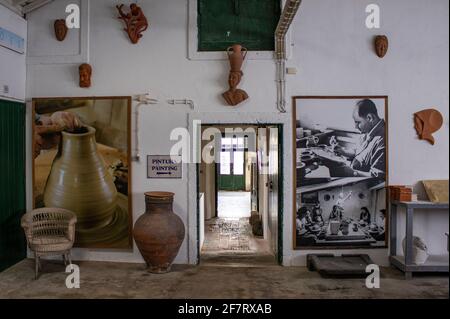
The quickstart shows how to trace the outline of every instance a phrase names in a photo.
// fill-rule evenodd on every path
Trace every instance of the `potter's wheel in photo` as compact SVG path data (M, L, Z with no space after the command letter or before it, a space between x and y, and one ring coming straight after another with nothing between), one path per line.
M77 229L76 234L75 247L103 248L120 249L125 249L130 248L129 233L128 197L118 192L118 200L116 209L110 223L105 226L87 229Z

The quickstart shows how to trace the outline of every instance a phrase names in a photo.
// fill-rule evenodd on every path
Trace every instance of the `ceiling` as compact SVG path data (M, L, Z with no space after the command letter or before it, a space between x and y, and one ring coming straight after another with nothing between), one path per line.
M54 0L0 0L0 4L4 5L18 14L23 16L24 15L53 1Z

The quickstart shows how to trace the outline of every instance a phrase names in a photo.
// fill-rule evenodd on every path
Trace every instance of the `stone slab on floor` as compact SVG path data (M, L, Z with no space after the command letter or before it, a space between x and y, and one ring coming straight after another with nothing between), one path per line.
M0 274L0 298L81 298L112 299L119 298L192 299L196 298L209 299L267 299L271 298L300 299L316 299L333 298L337 299L356 298L449 298L449 279L445 276L425 276L415 277L411 280L406 280L400 271L390 268L382 268L381 289L366 289L365 279L323 279L318 273L308 271L306 267L284 267L273 265L257 267L225 267L220 264L208 259L207 265L193 266L174 265L172 272L164 275L156 275L147 273L143 264L110 263L106 262L79 262L81 274L81 289L67 289L65 285L67 275L61 262L53 261L43 261L43 271L38 281L34 280L34 260L25 260Z

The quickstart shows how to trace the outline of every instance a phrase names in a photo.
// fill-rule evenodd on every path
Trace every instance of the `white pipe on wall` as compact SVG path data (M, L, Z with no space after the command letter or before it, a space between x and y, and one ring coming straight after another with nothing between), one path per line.
M277 109L282 113L286 113L286 82L285 78L286 72L285 64L286 58L286 37L287 33L298 10L303 0L287 0L282 13L279 23L275 32L276 59L277 73Z
M193 111L195 108L195 104L193 100L187 99L178 99L180 100L175 99L172 99L168 100L168 103L172 105L181 104L188 105Z
M141 154L140 153L139 132L139 121L140 107L144 105L157 104L159 101L155 99L150 98L148 93L146 94L138 95L134 97L134 101L140 102L136 105L135 118L135 147L134 154L132 158L133 161L140 161Z

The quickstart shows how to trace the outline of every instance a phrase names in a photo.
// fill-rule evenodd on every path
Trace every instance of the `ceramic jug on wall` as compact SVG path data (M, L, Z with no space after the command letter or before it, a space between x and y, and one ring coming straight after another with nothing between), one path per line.
M44 203L46 207L56 207L71 210L77 214L78 221L77 228L84 229L101 228L110 223L114 215L117 202L117 191L111 175L107 170L102 157L98 152L95 136L96 131L93 127L88 127L85 133L78 134L74 134L66 132L62 132L62 140L59 146L58 153L53 163L51 171L47 181L44 193Z
M231 71L237 71L235 72L241 71L242 66L247 54L247 49L238 44L233 45L233 46L228 48L227 51L230 63Z

